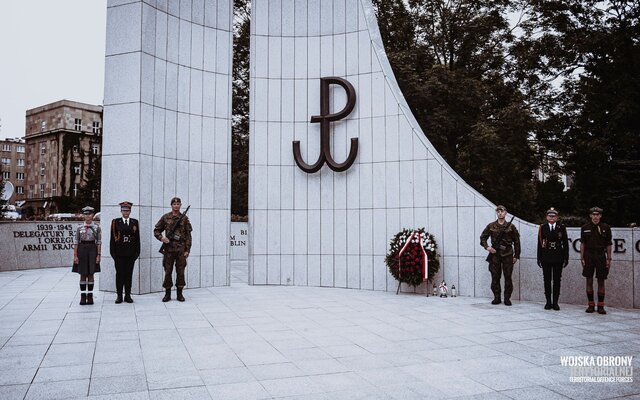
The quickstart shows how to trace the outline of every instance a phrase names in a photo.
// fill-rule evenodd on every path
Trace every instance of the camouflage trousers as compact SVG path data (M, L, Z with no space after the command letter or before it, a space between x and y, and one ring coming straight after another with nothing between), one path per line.
M185 277L185 271L187 264L187 260L184 256L184 251L168 251L164 253L163 266L165 274L164 276L163 287L166 289L171 289L173 285L172 275L174 263L175 264L176 274L176 287L181 289L186 286Z
M491 288L495 298L500 299L501 297L501 278L503 273L505 278L504 299L510 299L513 290L512 276L513 268L513 255L501 256L494 254L491 258L491 262L489 268L492 277Z

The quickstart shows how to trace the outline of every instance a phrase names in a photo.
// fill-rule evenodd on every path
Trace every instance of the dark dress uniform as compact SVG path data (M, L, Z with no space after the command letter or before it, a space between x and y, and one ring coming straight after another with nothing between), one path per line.
M187 264L187 260L183 253L190 252L192 241L191 233L192 227L186 214L182 219L171 237L168 237L171 231L183 214L179 213L175 216L171 211L162 216L155 226L154 231L154 236L161 241L165 232L171 243L166 245L163 254L163 267L165 272L163 286L169 297L173 283L172 275L174 263L176 271L176 282L177 294L179 301L182 297L182 290L186 284L185 279L185 269Z
M492 277L491 288L494 295L494 304L499 304L501 296L501 287L500 280L503 273L505 280L504 296L505 304L509 305L511 296L513 291L512 274L514 265L513 258L519 259L521 250L520 243L520 236L515 226L506 222L502 225L495 221L488 224L480 236L480 243L485 249L489 247L487 240L491 237L491 246L496 250L496 254L491 254L489 268ZM499 235L503 232L501 243L497 243Z
M567 231L565 226L557 222L552 225L549 223L545 223L539 226L538 233L537 258L537 262L543 271L544 286L546 302L545 309L552 309L559 310L558 301L560 293L562 270L568 265L569 257L569 245ZM554 212L552 209L547 212Z
M122 297L123 287L125 292L125 301L130 303L134 302L131 298L132 275L135 263L140 254L140 231L138 219L130 218L116 218L111 221L110 254L114 260L116 272L116 289L118 298L117 302L121 302Z
M593 313L595 304L594 300L593 283L594 272L598 282L598 313L602 314L606 314L604 301L605 297L605 282L609 273L608 257L610 263L612 240L612 234L610 226L597 219L598 223L594 223L594 218L601 216L602 210L598 207L594 207L590 209L591 221L582 226L581 231L581 255L583 267L583 271L582 275L587 279L587 289L588 307L586 312Z

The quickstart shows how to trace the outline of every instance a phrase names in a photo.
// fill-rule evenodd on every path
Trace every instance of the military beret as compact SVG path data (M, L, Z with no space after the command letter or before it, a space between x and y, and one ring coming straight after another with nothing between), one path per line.
M549 215L555 215L557 216L558 214L557 209L556 211L554 207L552 207L546 211L546 214Z
M90 206L85 206L87 207L82 208L82 213L85 214L94 214L95 209L94 208Z
M496 207L496 211L505 211L507 210L505 206L501 205L497 205Z
M589 209L590 214L602 214L603 211L604 210L596 206Z
M133 205L134 204L128 201L124 201L120 203L119 203L121 210L126 211L130 211Z
M173 197L170 204L179 203L181 204L181 199L178 197Z

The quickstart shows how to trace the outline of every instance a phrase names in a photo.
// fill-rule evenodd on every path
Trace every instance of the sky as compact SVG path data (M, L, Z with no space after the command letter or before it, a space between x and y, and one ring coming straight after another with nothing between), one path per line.
M25 116L26 110L64 99L97 105L103 105L103 97L106 12L106 0L0 0L0 138L23 137L25 133Z

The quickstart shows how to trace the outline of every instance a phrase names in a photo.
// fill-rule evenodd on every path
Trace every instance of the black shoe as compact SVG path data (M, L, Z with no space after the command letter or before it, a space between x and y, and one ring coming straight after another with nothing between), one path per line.
M177 295L176 297L178 301L183 302L186 300L182 294L182 290L183 289L179 288L177 290Z
M552 308L552 307L551 303L547 302L544 307L545 310L551 310Z
M171 289L166 289L165 291L165 295L162 300L162 302L167 302L171 300Z
M127 303L132 303L134 302L130 295L131 294L125 294L124 301Z
M505 306L511 306L512 304L513 303L509 300L511 299L505 299L504 302Z
M117 294L117 297L115 301L115 304L121 304L123 301L122 294Z
M93 305L94 303L93 299L93 295L92 293L88 293L87 295L86 304L89 305Z
M556 303L554 303L552 307L553 307L553 310L559 311L560 309L559 305Z
M501 300L498 298L494 298L494 299L491 303L491 304L496 305L501 303Z
M595 309L595 307L590 305L589 305L587 309L584 311L587 313L594 313Z
M597 311L600 314L607 314L606 310L605 310L604 306L598 306Z
M82 293L81 296L81 298L79 303L80 305L84 305L88 304L86 302L86 293Z

